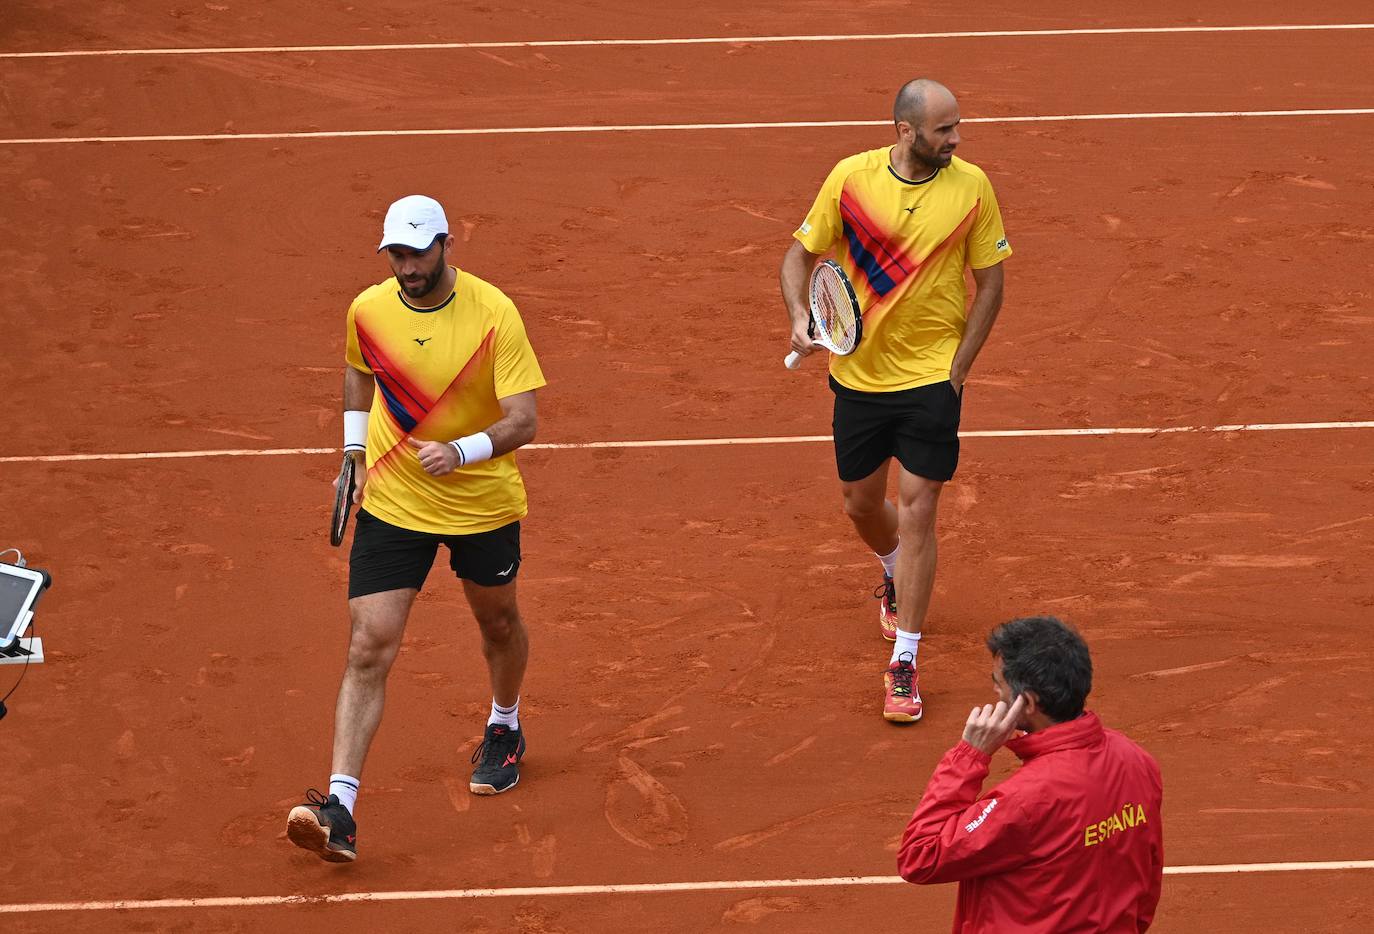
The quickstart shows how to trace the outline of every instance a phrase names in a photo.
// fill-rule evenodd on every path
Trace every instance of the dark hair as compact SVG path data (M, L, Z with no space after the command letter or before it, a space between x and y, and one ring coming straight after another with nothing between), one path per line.
M1003 676L1014 693L1032 692L1037 696L1040 709L1056 723L1072 720L1081 714L1092 683L1092 663L1088 647L1078 632L1055 617L1027 617L1010 620L990 632L986 643L990 653L1001 658Z

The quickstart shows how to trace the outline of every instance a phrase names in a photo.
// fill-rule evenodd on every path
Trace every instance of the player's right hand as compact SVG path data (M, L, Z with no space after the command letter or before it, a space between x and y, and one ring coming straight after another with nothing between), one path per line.
M361 506L363 499L364 490L367 480L368 472L365 463L365 459L361 457L354 474L354 487L353 502L355 506Z
M363 490L367 480L367 473L365 455L360 452L354 455L355 460L353 504L357 507L361 505L363 497ZM331 489L336 495L340 478L336 475L331 483Z
M791 337L791 347L792 351L803 357L810 355L815 349L815 345L808 333L808 318L799 323L794 322Z

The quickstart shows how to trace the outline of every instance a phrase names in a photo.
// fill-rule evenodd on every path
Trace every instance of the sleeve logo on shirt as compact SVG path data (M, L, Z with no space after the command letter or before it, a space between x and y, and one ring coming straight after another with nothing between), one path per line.
M995 808L999 800L994 798L990 800L978 818L965 825L964 828L967 833L971 833L983 824L983 823Z
M806 235L810 233L812 228L808 221L804 221L800 226L798 230L802 235Z
M995 243L995 249L1000 252L1009 249L1008 239L1004 237Z
M1146 824L1146 817L1143 805L1128 803L1118 812L1101 821L1087 826L1084 832L1084 846L1094 846L1103 842L1115 834Z

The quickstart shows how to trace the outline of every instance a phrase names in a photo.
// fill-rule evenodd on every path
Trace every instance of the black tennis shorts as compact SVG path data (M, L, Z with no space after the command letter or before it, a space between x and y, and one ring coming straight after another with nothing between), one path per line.
M461 535L445 535L409 530L392 525L360 509L357 515L350 557L349 598L398 589L421 589L442 543L449 548L449 563L456 576L482 586L501 586L516 580L521 561L519 520L489 532Z
M893 456L912 474L940 482L951 480L957 467L959 452L958 432L962 399L948 380L899 391L878 393L862 392L843 387L832 376L829 381L835 396L833 431L838 474L842 481L854 482L869 476Z

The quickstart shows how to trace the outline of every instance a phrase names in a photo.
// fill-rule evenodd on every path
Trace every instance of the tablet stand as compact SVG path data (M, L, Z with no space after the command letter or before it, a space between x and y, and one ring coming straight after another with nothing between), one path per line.
M13 664L40 664L44 662L41 638L20 638L16 639L7 647L0 647L0 665ZM27 631L33 619L33 614L30 610L26 615L22 625L19 630L21 634Z

